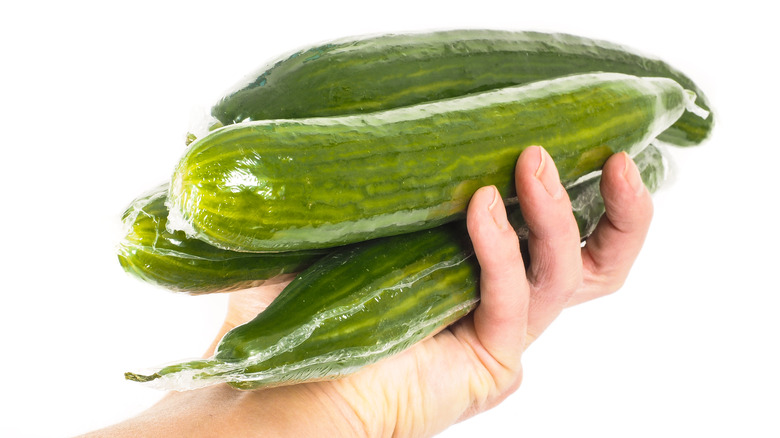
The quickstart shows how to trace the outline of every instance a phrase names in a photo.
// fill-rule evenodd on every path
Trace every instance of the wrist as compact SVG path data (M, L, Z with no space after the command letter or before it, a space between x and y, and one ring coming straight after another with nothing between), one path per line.
M242 392L227 385L216 385L190 391L169 393L159 402L139 415L123 422L83 436L83 438L103 437L120 438L126 437L141 438L165 436L169 438L193 438L221 436L236 438L267 437L301 437L312 436L363 437L362 428L355 415L342 400L332 398L324 391L311 384L303 384Z
M234 399L235 409L233 436L248 437L260 436L267 437L291 437L328 436L350 438L366 438L364 429L353 409L342 399L327 389L331 386L325 382L321 383L314 382L252 391L241 391L229 387L225 388Z
M244 391L235 389L227 385L219 385L205 388L196 391L209 391L193 396L193 402L184 401L183 406L191 406L187 410L193 414L199 408L202 413L192 420L204 421L198 436L208 437L217 436L246 437L292 437L315 436L362 437L353 413L342 400L331 398L317 383L285 386L260 390Z

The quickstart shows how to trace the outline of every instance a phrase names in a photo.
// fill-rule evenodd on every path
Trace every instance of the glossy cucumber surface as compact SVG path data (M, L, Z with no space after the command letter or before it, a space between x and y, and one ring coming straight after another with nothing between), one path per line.
M685 74L662 60L612 42L559 33L521 32L476 29L404 34L395 34L343 39L306 48L284 57L249 75L212 108L212 114L221 124L226 125L252 120L317 117L371 112L406 106L514 85L518 85L566 75L601 71L670 78L696 93L699 107L709 110L710 105L702 90ZM713 115L703 119L691 114L685 114L660 136L661 140L681 146L699 144L709 136L713 126Z
M692 96L674 81L663 78L642 78L610 72L565 77L371 114L310 119L261 121L223 127L192 144L174 171L169 195L172 226L217 247L237 251L283 251L330 247L428 228L461 218L471 194L482 185L496 185L507 202L514 197L513 172L516 159L525 147L541 144L553 156L565 186L600 168L609 156L620 151L637 152L682 115Z

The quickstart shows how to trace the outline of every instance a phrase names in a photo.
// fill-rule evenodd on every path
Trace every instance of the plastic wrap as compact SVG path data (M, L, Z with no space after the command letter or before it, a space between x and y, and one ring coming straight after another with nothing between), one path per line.
M584 181L568 190L572 205L573 213L578 224L581 236L586 237L592 233L605 211L604 201L600 192L600 177L596 176L590 180ZM665 158L661 150L656 146L651 144L633 157L632 157L639 170L643 181L651 193L655 192L663 183L666 179L667 167Z

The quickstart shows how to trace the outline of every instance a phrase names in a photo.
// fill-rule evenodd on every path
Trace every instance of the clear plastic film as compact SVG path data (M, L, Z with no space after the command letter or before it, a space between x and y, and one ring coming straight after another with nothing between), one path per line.
M191 111L189 127L185 137L185 145L188 146L198 139L206 136L211 132L224 126L222 122L215 118L208 110L203 107L199 107Z
M569 189L568 191L571 199L573 212L578 224L581 236L586 237L592 233L605 211L605 206L600 190L600 174L595 177ZM632 157L639 170L643 181L650 192L654 192L666 181L667 167L667 162L661 150L656 146L652 144L647 147Z

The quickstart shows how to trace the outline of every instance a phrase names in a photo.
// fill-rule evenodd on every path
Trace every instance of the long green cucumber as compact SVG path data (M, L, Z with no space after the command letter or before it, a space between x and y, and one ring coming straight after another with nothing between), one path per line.
M172 232L166 228L168 212L165 202L169 184L165 184L135 199L123 215L124 231L117 253L120 263L127 272L142 280L170 290L194 294L231 291L259 285L280 274L299 272L326 254L330 250L315 250L272 253L247 253L219 249L199 240L188 238L182 231ZM589 235L604 211L604 204L599 191L599 175L574 185L568 189L575 217L583 235ZM646 185L654 190L660 182L657 176L663 174L658 168L662 163L660 151L651 145L634 158L644 177ZM510 205L510 217L521 236L526 234L524 222L518 208Z
M455 222L430 230L373 240L338 249L306 269L290 283L270 306L251 321L228 332L220 342L213 358L170 365L149 374L126 373L126 379L150 384L167 389L178 390L225 382L243 390L338 377L397 353L453 322L470 311L478 301L478 266L463 222ZM603 213L604 201L589 195L592 190L598 191L600 177L596 176L577 185L583 189L569 190L574 205L581 196L594 209L574 210L583 238L592 231L592 226ZM649 189L653 191L662 181L664 166L662 155L652 144L634 158ZM525 227L516 205L510 216L520 233Z
M165 204L169 184L163 184L133 201L122 216L124 231L117 250L118 259L125 271L145 281L171 290L196 294L240 289L258 285L278 275L300 271L324 255L327 251L321 250L296 251L273 254L236 252L223 250L196 239L190 239L182 231L168 231L167 226L168 209Z
M212 114L222 126L252 120L318 117L373 112L468 94L513 85L518 85L565 75L601 71L670 78L697 94L699 106L709 110L710 105L702 90L686 75L662 60L612 42L559 33L517 32L490 30L451 30L428 33L394 34L358 38L348 38L306 48L273 62L248 76L231 90L212 109ZM712 115L704 119L686 113L659 137L663 140L680 146L698 144L708 137L713 125Z
M646 78L610 73L570 76L370 114L325 118L259 121L222 127L192 144L177 166L171 182L169 224L217 247L237 251L282 251L330 247L432 227L463 217L469 197L479 186L496 185L507 203L514 197L513 172L516 159L525 147L542 144L555 160L565 186L600 168L609 156L624 149L634 154L680 117L691 104L691 94L669 78Z

